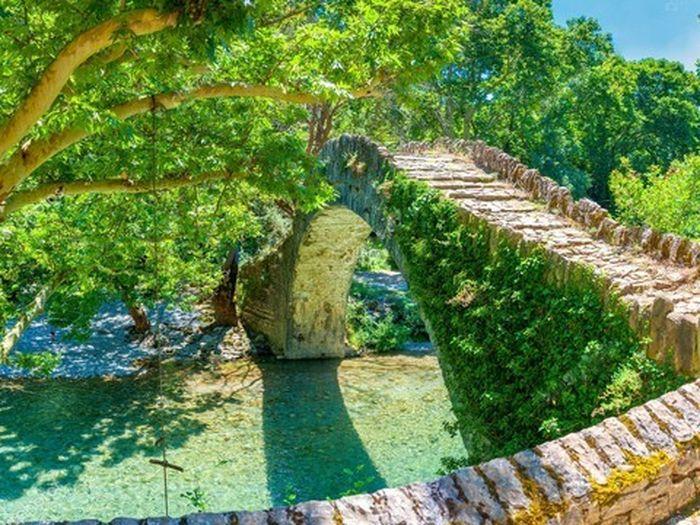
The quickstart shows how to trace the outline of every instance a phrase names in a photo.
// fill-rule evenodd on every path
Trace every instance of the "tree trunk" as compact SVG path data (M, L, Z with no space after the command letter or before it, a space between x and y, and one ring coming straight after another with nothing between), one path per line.
M306 150L309 155L317 155L330 136L333 126L333 117L338 106L332 106L328 103L316 104L310 106L310 115L308 123L309 131Z
M146 311L144 307L140 305L132 305L128 307L129 314L134 322L134 331L139 334L144 334L150 331L151 327L151 324Z
M48 300L62 280L60 278L55 280L49 285L43 287L28 306L26 310L20 316L17 321L9 331L5 335L0 346L0 363L6 363L10 353L23 334L37 316L43 312Z
M212 300L216 325L229 326L235 326L239 323L235 301L235 295L239 262L239 250L236 248L231 251L223 268L223 277L221 282L214 292Z

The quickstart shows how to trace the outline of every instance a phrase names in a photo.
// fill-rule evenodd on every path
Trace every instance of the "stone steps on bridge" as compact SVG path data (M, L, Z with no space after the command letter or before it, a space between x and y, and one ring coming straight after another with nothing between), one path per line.
M700 286L697 282L698 268L652 257L635 246L612 244L599 236L597 232L553 209L510 181L504 174L494 173L480 168L463 152L458 153L422 151L418 153L397 153L392 156L393 162L410 177L425 182L453 201L467 214L525 241L539 245L566 264L585 265L604 278L619 295L632 307L636 319L648 321L653 325L651 329L662 333L658 345L676 345L682 337L685 345L684 368L700 369ZM666 352L660 346L655 351Z

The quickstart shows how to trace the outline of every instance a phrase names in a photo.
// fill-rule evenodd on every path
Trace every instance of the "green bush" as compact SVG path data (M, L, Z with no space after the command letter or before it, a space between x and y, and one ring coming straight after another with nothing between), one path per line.
M391 310L387 312L373 315L367 308L365 303L351 297L348 308L348 334L349 342L354 348L382 353L400 350L409 339L411 332L410 328L397 322Z
M386 352L399 350L408 341L425 341L429 339L417 305L406 291L390 289L371 282L354 281L351 286L347 320L346 324L349 342L354 348L371 351ZM382 246L372 248L378 255L378 260L389 260L389 254Z
M356 267L357 271L381 271L396 270L396 267L388 252L383 246L378 238L371 236L362 248L359 255Z
M395 217L395 237L405 257L407 275L413 294L433 328L459 429L467 444L472 462L516 451L581 428L610 415L618 413L681 384L685 380L645 357L642 343L630 328L623 307L615 298L603 304L600 280L583 270L564 287L553 282L553 266L542 250L524 251L504 240L492 239L490 231L481 224L467 224L458 217L456 206L425 185L397 174L388 186L388 212Z
M700 239L700 155L688 156L684 161L674 162L666 174L656 170L641 176L634 172L628 162L621 170L613 173L610 184L619 217L626 223L647 225L665 232L675 233L694 239Z

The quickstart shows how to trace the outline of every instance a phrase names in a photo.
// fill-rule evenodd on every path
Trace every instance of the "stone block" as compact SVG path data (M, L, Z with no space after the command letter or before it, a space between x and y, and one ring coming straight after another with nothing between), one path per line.
M418 520L422 523L437 522L449 522L449 514L442 501L438 501L432 486L426 483L416 483L395 489L402 493L406 500L410 502Z
M335 501L335 505L341 520L344 525L359 525L380 524L373 512L374 501L372 496L368 494L360 494L339 499Z
M661 258L666 259L670 257L672 247L676 237L674 234L666 233L661 235L661 236L658 248L658 253Z
M527 509L531 503L529 499L526 495L515 468L507 459L501 458L497 458L479 466L481 471L491 482L500 502L504 505L511 515L515 514L517 511Z
M560 494L560 490L556 482L547 472L543 465L540 457L531 450L527 450L518 453L513 456L513 460L518 464L528 477L528 478L534 482L541 493L551 502L555 504L562 504L562 498Z
M372 512L380 523L388 523L394 521L408 525L419 525L425 522L422 516L429 513L418 510L423 507L423 501L413 500L408 497L408 493L399 489L383 489L372 494L374 505L372 508Z
M611 468L603 461L595 450L588 445L580 433L572 433L558 440L559 444L563 446L575 460L575 462L583 468L588 474L589 479L592 479L598 483L604 483L611 472Z
M681 387L679 390L680 393L685 396L699 408L700 408L700 380L690 383L689 383Z
M691 374L700 371L700 353L698 350L698 336L700 332L699 320L697 316L678 313L673 312L669 314L666 320L667 326L666 330L667 334L665 345L674 349L674 364L676 369L682 373Z
M642 406L631 409L625 416L636 429L642 440L653 448L663 450L671 455L677 455L675 443L669 435L665 433L653 419L646 409Z
M234 513L236 521L233 520L231 521L237 525L268 525L268 511L259 511L251 512L243 511Z
M669 499L668 495L663 495L646 501L641 497L639 503L630 514L632 523L640 525L651 525L656 523L667 517L671 514L671 510L669 506Z
M574 498L579 499L584 498L591 493L591 486L585 474L579 469L574 460L558 442L554 441L537 446L535 452L542 458L542 465L552 472L559 480L562 485L565 498Z
M694 434L700 434L700 410L678 391L674 391L664 395L661 399L661 401L677 413L689 426Z
M453 473L453 478L457 487L459 488L464 499L469 502L481 514L489 515L494 521L506 521L506 511L491 493L485 481L474 468L467 468L461 469Z
M180 525L186 524L187 525L230 525L232 521L232 514L214 513L197 513L195 514L191 514L186 516L180 520Z
M675 511L681 509L695 500L696 494L695 484L692 478L686 478L674 483L669 493L669 506L671 511Z
M684 443L691 440L695 434L688 424L680 417L675 414L659 400L653 400L648 402L644 405L655 420L673 439L677 443Z
M441 509L440 516L447 516L446 523L479 523L482 519L481 515L465 497L461 494L453 476L445 476L425 485L432 495L432 499Z
M586 441L595 449L600 450L601 457L605 458L610 465L616 468L626 465L627 461L623 450L617 443L609 431L601 424L583 430L581 433Z
M152 517L141 521L141 525L179 525L179 520L175 518L169 517Z
M603 520L610 519L621 516L628 516L644 502L647 498L644 493L645 483L640 483L627 488L626 492L620 495L616 498L606 503L601 510L601 517Z
M333 523L334 516L336 512L334 505L328 501L310 501L293 506L290 516L290 520L293 524L302 523L306 525L321 525L329 523Z

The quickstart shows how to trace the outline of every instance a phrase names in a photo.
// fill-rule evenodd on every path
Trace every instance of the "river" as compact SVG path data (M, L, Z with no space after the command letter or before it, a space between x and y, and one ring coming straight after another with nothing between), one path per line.
M168 461L183 467L184 472L171 471L169 478L170 513L175 516L196 511L198 506L214 511L262 508L314 499L322 499L436 478L443 457L465 454L461 440L443 431L443 422L453 419L435 354L403 354L368 356L342 360L307 361L247 360L210 366L171 363L164 367L165 409L158 409L158 376L155 372L136 377L4 381L0 386L0 522L92 518L107 520L119 516L163 515L162 470L148 461L160 455L155 438L160 424L166 429Z

